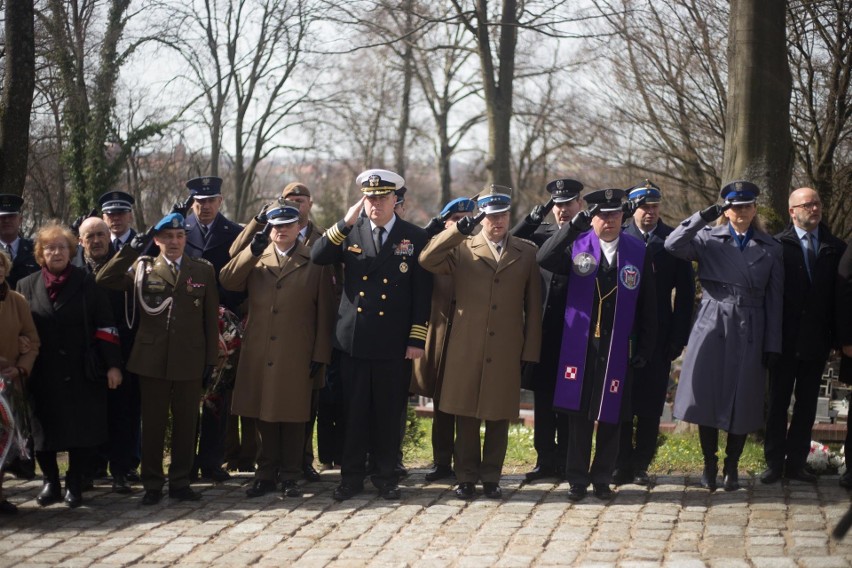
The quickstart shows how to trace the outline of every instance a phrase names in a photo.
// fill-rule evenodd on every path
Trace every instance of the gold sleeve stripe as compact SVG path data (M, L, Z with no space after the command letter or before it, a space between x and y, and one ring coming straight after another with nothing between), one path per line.
M413 325L410 332L409 337L415 339L420 339L426 341L427 331L425 326Z
M326 235L331 242L336 245L340 245L345 239L345 235L335 225L330 228L326 231Z

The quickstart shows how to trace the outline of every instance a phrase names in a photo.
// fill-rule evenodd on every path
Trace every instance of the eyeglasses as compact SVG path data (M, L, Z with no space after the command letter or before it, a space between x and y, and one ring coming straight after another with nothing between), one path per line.
M67 245L48 245L44 247L44 251L48 253L55 253L62 252L68 249Z
M811 201L813 202L808 202L792 206L792 208L815 209L819 209L822 205L820 201Z

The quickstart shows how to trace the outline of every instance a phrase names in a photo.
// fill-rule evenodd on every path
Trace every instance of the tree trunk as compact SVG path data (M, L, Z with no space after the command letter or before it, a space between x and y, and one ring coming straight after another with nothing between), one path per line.
M22 195L27 173L30 119L35 81L34 26L33 0L12 0L5 3L5 55L2 100L0 100L0 193L8 193Z
M723 183L736 179L746 179L757 184L762 191L759 203L772 209L782 220L786 218L786 204L791 178L792 156L792 140L790 130L790 110L791 78L787 55L785 30L786 3L775 0L731 0L728 54L729 67Z

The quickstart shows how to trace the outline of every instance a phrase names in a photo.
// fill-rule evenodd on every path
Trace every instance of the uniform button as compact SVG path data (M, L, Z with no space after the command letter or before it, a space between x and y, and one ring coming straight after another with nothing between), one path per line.
M500 279L499 278L495 278L494 281L495 283L499 283L500 281Z
M276 285L277 290L278 289L281 289L282 285L280 283Z
M496 310L497 309L497 305L495 304L496 305L492 305L492 310Z
M368 278L368 276L364 275L362 278L362 280L366 281Z
M495 334L495 332L491 331L489 333L490 336L494 336Z
M269 367L273 366L273 362L269 361L271 362L268 362L268 366L271 366Z
M383 283L386 284L388 283L388 281L385 277L385 279L383 279Z
M273 314L277 314L278 313L278 309L277 308L273 308L272 311Z
M359 294L360 297L364 297L365 295L366 294L362 291L360 291Z
M486 363L490 363L491 362L491 358L489 357L490 358L486 358Z
M358 307L357 310L357 312L361 313L363 311L361 307Z
M382 300L386 300L387 298L388 297L384 294L382 294L381 297Z
M276 340L277 338L276 336L272 336L271 335L270 340Z
M382 312L381 310L379 313L379 316L383 316L384 314L383 310Z

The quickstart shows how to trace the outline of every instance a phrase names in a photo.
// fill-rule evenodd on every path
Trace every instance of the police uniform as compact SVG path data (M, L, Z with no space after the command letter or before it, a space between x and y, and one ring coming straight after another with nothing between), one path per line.
M199 398L202 391L202 375L216 364L218 355L218 295L214 271L209 262L183 254L176 277L172 272L169 261L162 254L156 258L141 256L132 246L126 246L108 262L97 275L97 282L106 287L128 291L133 294L139 320L139 327L127 366L128 370L139 375L142 404L142 481L147 493L155 496L159 494L165 481L162 467L163 445L171 408L172 419L171 460L168 476L170 494L179 498L194 498L189 487L194 451ZM163 218L155 227L155 231L184 227L182 214L172 213Z
M653 231L645 233L630 218L623 231L644 241L647 255L651 258L655 279L658 333L653 353L646 366L633 371L635 387L632 391L632 412L636 419L635 430L632 415L622 426L614 483L636 482L642 484L648 483L647 472L656 452L660 420L670 379L671 361L679 356L687 342L691 325L695 291L694 273L691 263L677 258L665 251L664 242L673 229L659 219ZM661 189L647 180L628 191L628 199L653 204L661 202Z
M609 486L618 449L620 422L630 415L631 374L627 364L638 365L649 360L656 336L656 308L653 273L649 256L645 254L643 242L623 233L609 245L617 247L608 261L601 241L593 231L578 232L572 219L541 247L537 257L541 266L554 272L569 275L565 319L553 405L569 416L569 440L565 479L571 484L570 498L575 501L585 497L589 482L593 484L596 497L607 498L612 494ZM599 207L602 212L620 212L624 191L618 188L590 192L584 197L588 205ZM595 459L590 464L593 435L595 439Z
M6 278L11 290L15 288L18 281L28 275L41 270L34 257L34 244L32 240L18 236L14 242L6 243L0 240L0 249L7 253L12 261L12 266ZM20 196L12 194L0 194L0 216L11 215L20 215L23 201Z
M539 363L529 369L528 377L524 377L524 387L534 391L534 445L537 455L536 467L526 475L527 482L547 477L561 478L564 474L568 441L568 421L566 415L553 411L553 398L560 347L561 346L568 277L540 267L543 290L543 314L542 345ZM536 223L527 216L511 230L514 236L531 240L540 247L559 230L558 224ZM550 181L545 187L554 203L565 203L577 200L584 186L577 180L564 178Z
M126 212L131 212L135 199L129 194L122 191L108 191L100 196L98 201L102 214ZM131 226L126 235L120 235L110 234L111 248L117 252L132 240L136 236L136 232ZM155 255L160 251L154 251L150 248L144 252Z
M334 344L342 352L341 369L347 413L342 470L342 484L335 493L335 498L347 498L362 490L368 448L375 466L372 483L383 492L398 492L395 468L400 444L399 423L411 375L411 364L405 357L407 347L423 348L425 344L432 285L431 275L421 269L417 259L427 240L425 231L394 215L392 225L377 254L369 218L361 216L351 228L342 220L329 229L312 248L311 257L316 264L343 264L344 288L338 312ZM405 183L399 175L383 170L368 170L356 178L365 194L386 195Z

